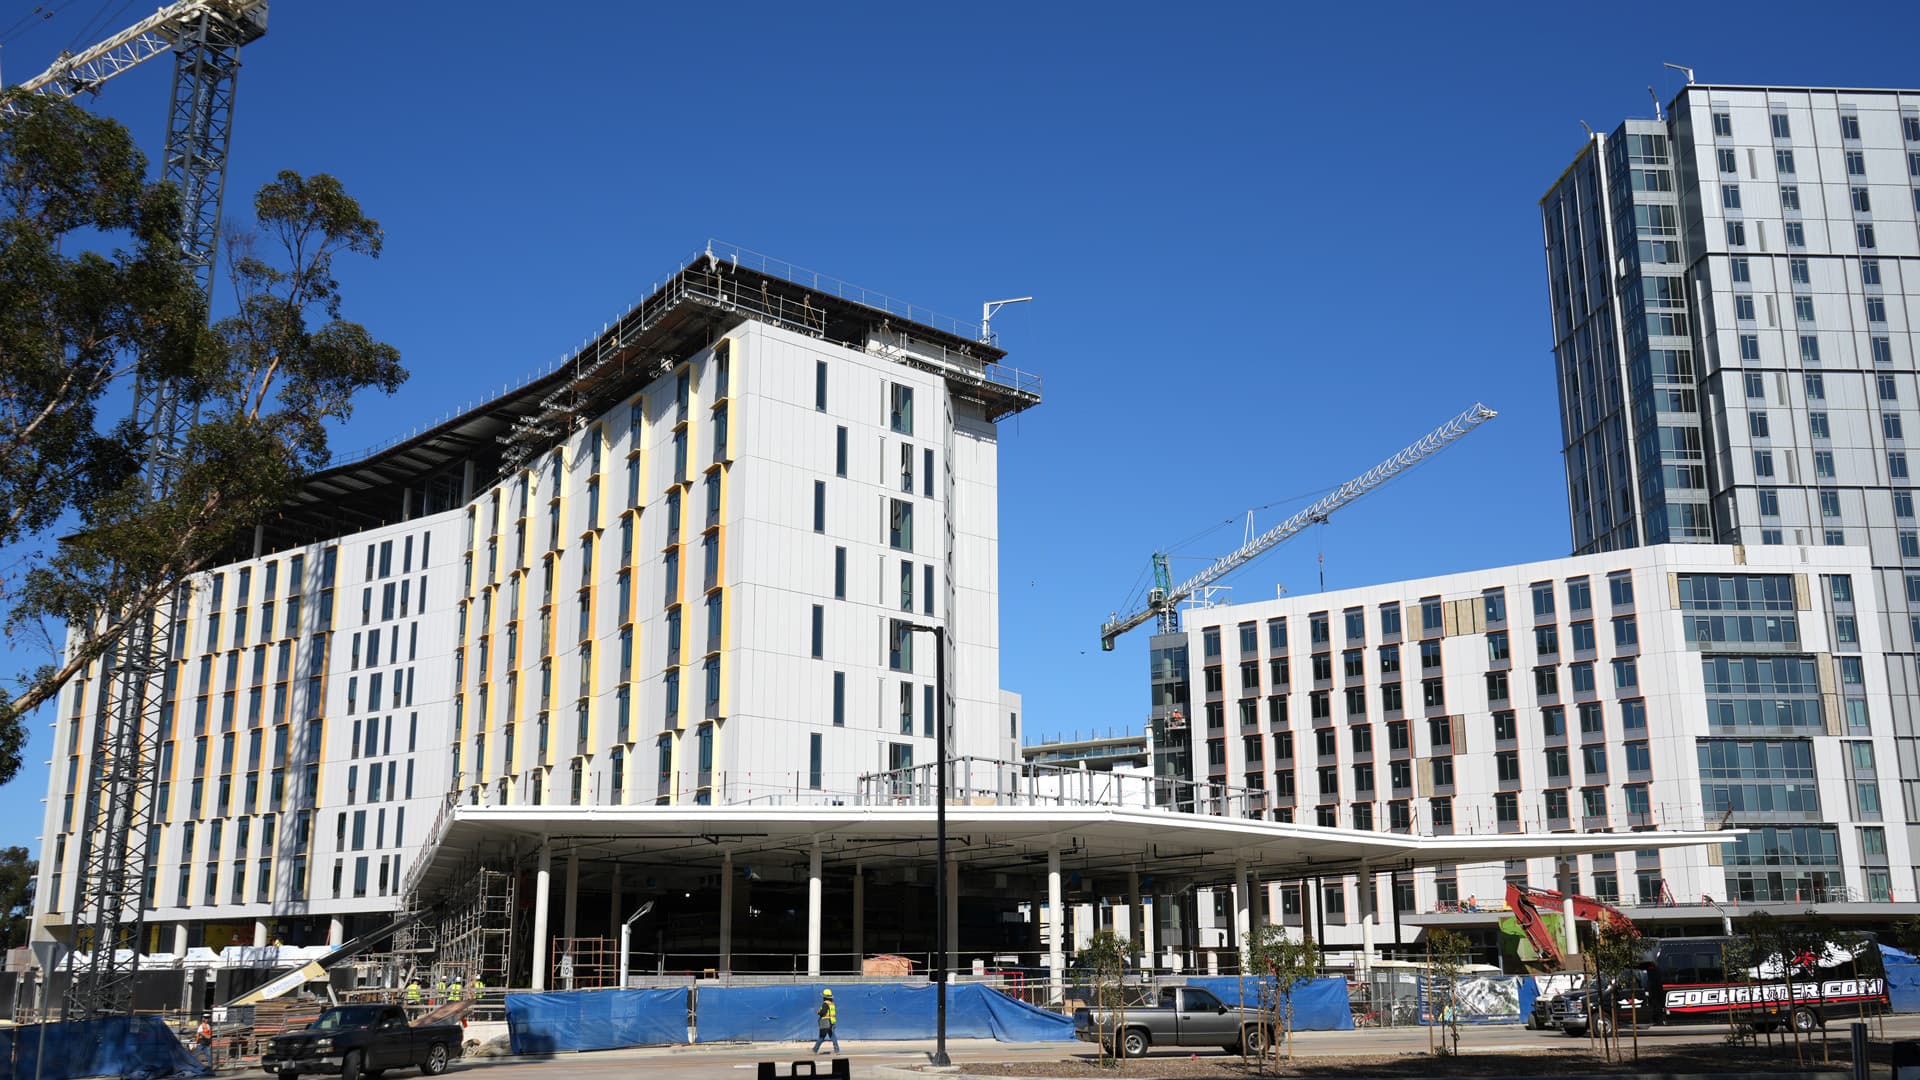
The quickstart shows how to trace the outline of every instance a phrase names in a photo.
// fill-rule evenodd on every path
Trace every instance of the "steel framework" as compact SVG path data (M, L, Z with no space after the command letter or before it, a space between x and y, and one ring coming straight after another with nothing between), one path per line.
M172 656L176 609L185 598L178 587L148 613L132 615L102 666L103 697L94 728L86 812L81 833L72 913L74 932L63 1014L70 1019L129 1012L152 879L150 855L161 740L161 703ZM66 56L20 87L29 92L64 98L99 89L107 81L170 49L175 59L162 176L180 189L183 203L182 249L204 294L211 295L240 49L266 32L267 4L261 0L182 0L78 54ZM146 439L141 482L149 497L160 497L176 483L190 417L190 407L170 380L142 380L134 392L133 423Z

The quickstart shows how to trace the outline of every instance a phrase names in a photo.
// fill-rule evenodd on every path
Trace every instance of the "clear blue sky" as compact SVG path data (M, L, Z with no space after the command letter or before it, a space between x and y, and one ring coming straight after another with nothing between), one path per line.
M1568 539L1536 201L1581 145L1580 119L1606 131L1679 87L1665 60L1693 65L1704 82L1915 86L1913 5L1853 5L1842 15L1786 6L1609 8L1525 4L1473 19L1436 6L1052 4L438 4L336 0L275 6L270 34L245 52L228 193L234 207L280 168L336 173L386 227L386 257L345 273L349 314L399 346L414 377L395 399L368 402L334 444L343 450L378 442L546 365L637 298L707 236L716 236L964 318L990 297L1037 295L998 319L1010 363L1045 376L1045 404L1001 428L1002 684L1025 694L1030 736L1136 726L1145 715L1144 629L1102 655L1096 628L1127 596L1154 549L1233 521L1187 548L1176 573L1233 547L1244 510L1339 483L1478 398L1503 415L1424 468L1345 511L1323 530L1329 589L1564 554ZM41 67L114 0L47 0L57 17L2 42L6 77L18 81ZM170 64L154 63L112 84L93 106L120 117L157 156ZM31 843L40 830L47 731L42 717L21 778L0 791L0 843ZM1309 534L1231 579L1239 599L1313 590L1317 544ZM6 0L0 29L34 6Z

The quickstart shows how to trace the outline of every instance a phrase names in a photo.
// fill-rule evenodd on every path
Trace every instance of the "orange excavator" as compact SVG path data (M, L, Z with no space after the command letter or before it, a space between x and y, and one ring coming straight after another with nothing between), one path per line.
M1507 904L1518 926L1542 958L1549 960L1556 971L1564 967L1564 955L1560 944L1544 924L1540 909L1543 904L1558 912L1570 900L1576 917L1596 922L1617 922L1625 926L1633 925L1627 916L1616 908L1594 897L1509 883L1506 892Z

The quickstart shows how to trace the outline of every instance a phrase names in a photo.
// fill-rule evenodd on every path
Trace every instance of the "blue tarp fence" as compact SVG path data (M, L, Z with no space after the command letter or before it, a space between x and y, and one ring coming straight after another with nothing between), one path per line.
M1339 977L1325 977L1307 981L1296 987L1292 996L1292 1030L1354 1030L1354 1025L1346 980ZM1227 1004L1258 1007L1258 980L1229 976L1187 978L1186 985L1210 991ZM1241 1000L1244 986L1245 1000Z
M1920 958L1883 943L1880 947L1887 978L1891 1009L1896 1013L1909 1012L1920 1012Z
M816 1013L823 989L832 988L835 998L841 1040L914 1039L935 1035L938 988L930 983L893 984L873 983L833 984L821 983L757 987L714 987L697 991L697 1039L702 1042L731 1041L811 1041L817 1034ZM991 1038L1005 1042L1069 1041L1073 1039L1072 1019L1023 1003L990 987L962 983L948 987L948 1035L954 1038Z
M1534 976L1520 976L1519 980L1518 999L1520 1019L1524 1021L1531 1015L1539 994L1538 984Z
M672 988L506 995L506 1007L511 1049L516 1055L683 1043L687 1037L689 992L683 988Z
M69 1080L80 1077L117 1076L135 1080L150 1080L161 1077L196 1077L210 1074L158 1017L117 1017L99 1020L48 1024L44 1032L44 1064L41 1056L42 1027L34 1024L0 1031L0 1049L6 1051L0 1062L5 1063L16 1077L38 1077L42 1080Z

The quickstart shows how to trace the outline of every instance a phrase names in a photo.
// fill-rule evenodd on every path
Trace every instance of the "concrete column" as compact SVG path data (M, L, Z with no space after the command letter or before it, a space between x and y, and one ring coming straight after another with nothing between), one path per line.
M947 869L946 937L948 946L946 964L950 981L952 975L958 968L960 952L959 931L960 924L959 911L960 892L959 877L959 860L950 856Z
M1059 849L1050 846L1047 859L1048 895L1047 915L1049 940L1048 945L1049 1001L1061 1000L1064 990L1064 943L1065 937L1064 908Z
M808 895L807 938L808 960L808 975L817 979L821 973L822 920L823 912L822 854L818 840L813 843L810 853Z
M543 840L539 851L536 877L532 934L531 989L537 992L545 990L547 985L548 920L551 867L551 842Z
M864 939L865 904L864 869L856 863L856 870L852 885L852 945L856 966L860 965L865 956Z
M622 895L621 864L617 861L612 864L611 873L611 883L609 899L609 921L608 937L618 939L626 914L623 910Z
M1244 959L1252 926L1252 889L1247 866L1244 861L1235 861L1234 914L1235 947Z
M578 937L579 877L581 858L578 848L574 848L568 853L565 884L566 890L564 913L564 936L570 939Z
M328 944L337 946L344 943L344 921L337 916L329 919Z
M271 944L268 935L268 923L264 920L254 920L253 943L255 947L264 947Z
M1141 919L1142 931L1142 944L1141 951L1148 965L1157 966L1157 924L1159 916L1158 896L1143 897L1143 907Z
M722 974L729 974L731 969L732 934L732 923L734 907L734 870L732 852L725 851L722 858L719 905L719 946L718 971Z
M1564 955L1569 958L1579 953L1577 933L1577 923L1574 903L1571 893L1563 900L1563 923L1565 942Z
M188 948L188 936L189 932L187 923L175 923L173 938L173 951L176 956L183 958Z
M1140 875L1137 869L1128 870L1127 878L1128 898L1128 924L1126 936L1129 942L1129 951L1136 957L1150 954L1150 948L1146 947L1143 937L1143 921Z

